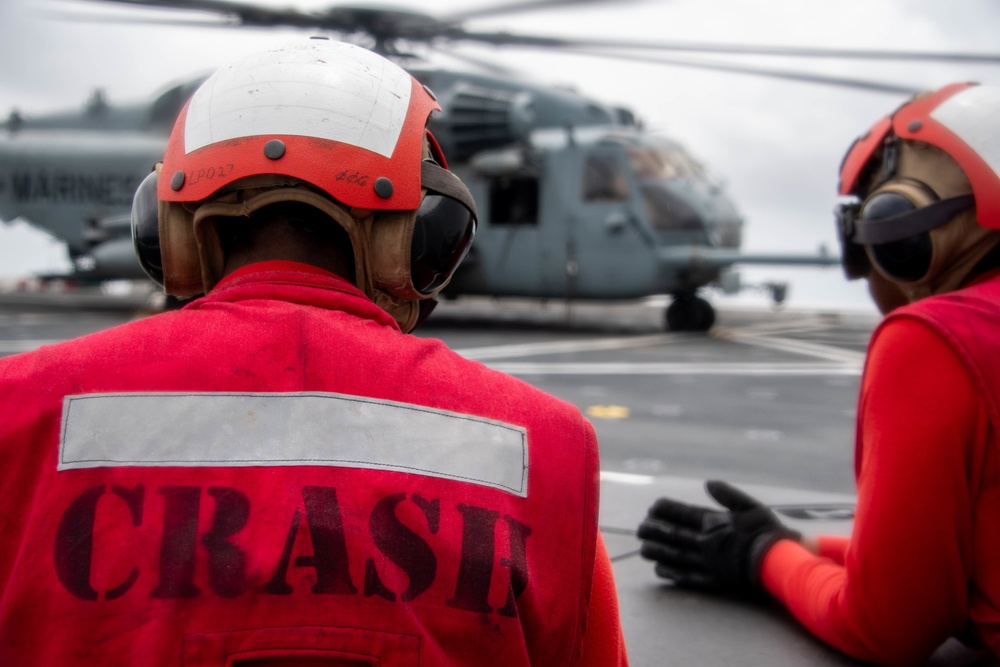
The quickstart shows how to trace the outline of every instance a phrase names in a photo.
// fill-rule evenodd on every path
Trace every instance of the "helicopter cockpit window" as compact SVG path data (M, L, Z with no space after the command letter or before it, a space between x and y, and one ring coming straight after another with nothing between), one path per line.
M670 191L664 183L648 182L641 185L641 191L649 219L654 228L660 231L674 232L679 231L689 232L698 231L704 231L702 220L698 213L685 199Z
M702 167L679 148L664 148L660 149L634 148L629 150L629 154L631 166L638 180L643 181L668 180L680 177L701 175Z
M530 176L504 176L493 179L490 185L490 225L537 225L538 221L539 189L538 179Z
M646 149L631 149L629 153L631 166L638 180L643 181L672 178L677 176L677 168L672 164L664 159L664 157L660 152Z
M584 168L583 197L585 201L622 201L629 199L629 190L625 174L617 155L609 153L596 153L588 156Z

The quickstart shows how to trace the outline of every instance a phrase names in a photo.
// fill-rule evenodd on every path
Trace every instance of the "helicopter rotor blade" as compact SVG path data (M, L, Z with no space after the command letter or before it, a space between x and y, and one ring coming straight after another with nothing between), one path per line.
M582 39L527 35L504 32L475 32L463 31L458 38L498 45L509 45L557 48L624 49L652 50L733 55L771 56L791 58L809 58L956 62L981 63L1000 63L1000 53L930 52L879 50L859 50L801 47L744 45L680 42L650 42L596 39Z
M843 87L859 90L900 95L913 95L922 89L881 82L798 71L767 68L724 62L683 58L657 57L617 52L605 52L595 53L589 50L575 49L560 49L561 52L587 56L609 58L691 68L721 71L802 82Z
M250 27L276 27L280 26L325 29L336 31L353 32L357 30L358 25L340 13L318 14L304 12L293 8L275 9L256 4L223 0L70 0L76 3L83 2L105 5L116 4L149 9L207 12L219 16L225 17L235 24ZM159 23L170 22L156 18L150 18L149 23Z
M99 15L82 12L67 12L48 10L39 10L40 16L53 20L69 22L83 22L107 24L139 24L148 25L152 22L158 25L201 28L215 28L242 27L237 23L224 17L196 19L176 19L164 18L154 19L139 17Z
M469 63L485 71L502 76L521 76L523 73L513 68L501 65L495 62L458 52L453 49L444 49L431 45L430 50L455 60Z
M379 9L363 6L335 5L322 12L308 13L291 8L273 9L235 0L70 0L76 2L112 3L139 7L205 11L228 17L242 25L263 27L280 25L328 30L345 34L366 33L372 36L383 50L392 50L388 43L399 38L429 43L436 40L477 42L486 44L559 49L587 49L595 55L603 54L616 58L608 50L619 49L743 56L768 56L790 58L808 58L985 63L1000 63L1000 53L931 52L800 47L681 42L660 42L573 38L521 34L506 32L477 32L465 30L460 24L465 19L561 6L606 3L610 0L513 0L439 19L427 14L402 10ZM789 75L802 81L807 75ZM731 71L739 71L739 66L733 64Z
M365 30L379 40L403 38L427 41L440 38L456 41L464 40L491 44L565 48L649 50L730 55L774 56L778 57L983 63L1000 63L1000 53L931 52L880 50L859 50L832 48L681 42L659 42L551 37L501 32L476 32L464 30L458 23L467 19L563 6L608 3L610 0L517 0L453 14L445 20L417 12L382 9L361 6L335 5L320 13L306 13L293 8L275 9L236 0L74 0L79 1L122 4L137 7L205 11L232 17L247 26L283 26L312 28L351 33Z
M294 8L274 9L250 3L231 0L61 0L65 2L127 5L136 7L205 12L228 18L230 25L258 28L279 27L301 28L332 32L342 36L368 36L374 43L369 47L377 52L389 55L396 54L395 40L429 43L443 37L459 37L462 31L459 25L446 19L438 19L426 13L401 9L383 9L362 5L335 5L318 12L303 12ZM164 23L164 21L153 18L148 23Z
M449 13L446 18L451 21L462 21L487 17L500 16L515 13L522 13L539 10L586 5L609 5L613 2L620 5L624 2L641 2L646 0L522 0L513 2L506 2L484 7Z

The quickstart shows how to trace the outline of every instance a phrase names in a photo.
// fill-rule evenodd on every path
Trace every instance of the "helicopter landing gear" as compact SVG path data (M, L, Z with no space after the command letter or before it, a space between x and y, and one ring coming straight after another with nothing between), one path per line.
M696 331L703 332L708 330L715 323L715 311L710 303L692 292L676 293L672 302L666 309L665 316L666 328L670 331Z

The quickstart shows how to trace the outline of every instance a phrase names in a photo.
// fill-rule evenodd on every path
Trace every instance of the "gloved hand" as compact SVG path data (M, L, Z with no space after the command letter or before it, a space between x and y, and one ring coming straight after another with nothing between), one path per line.
M802 539L800 534L785 527L770 509L755 499L725 482L714 480L706 483L708 494L726 509L721 510L689 505L665 497L656 501L639 527L638 536L643 540L641 551L643 557L656 562L655 573L680 585L701 588L740 595L753 595L762 591L759 576L764 557L769 549L780 539Z

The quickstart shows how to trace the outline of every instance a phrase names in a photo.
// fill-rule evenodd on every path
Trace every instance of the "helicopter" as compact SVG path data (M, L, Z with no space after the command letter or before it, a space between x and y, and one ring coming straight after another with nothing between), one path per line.
M434 67L406 50L414 44L462 41L570 50L588 46L609 57L636 58L610 50L623 45L612 40L582 40L468 31L461 26L470 17L526 10L538 5L572 5L584 2L516 2L439 19L419 12L361 6L339 6L313 13L216 0L98 0L107 3L223 14L230 24L252 27L302 27L367 40L367 46L396 60L436 93L443 110L429 122L454 171L467 183L482 214L476 244L444 295L527 296L544 299L632 299L665 293L672 296L664 317L668 330L705 331L715 323L714 308L697 290L718 281L735 290L732 268L736 264L831 265L840 261L832 254L751 254L740 251L744 219L721 183L675 140L646 131L629 109L596 101L572 91L534 84L488 67L481 72ZM74 267L73 278L95 280L143 277L132 249L129 214L132 192L161 155L174 118L205 76L196 76L168 87L146 104L113 105L98 90L83 109L30 118L14 112L0 127L0 218L21 217L65 242ZM861 81L845 84L905 94L913 89ZM628 43L630 47L673 51L677 45ZM779 303L784 297L784 285L773 284L772 295ZM882 53L883 58L918 55Z

